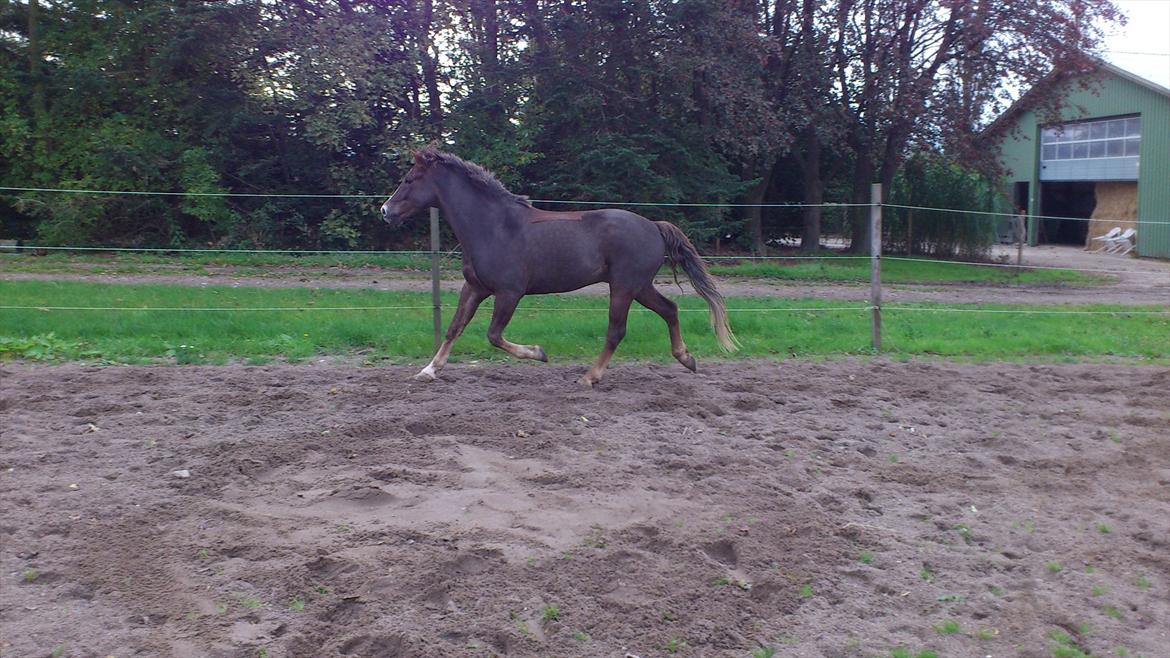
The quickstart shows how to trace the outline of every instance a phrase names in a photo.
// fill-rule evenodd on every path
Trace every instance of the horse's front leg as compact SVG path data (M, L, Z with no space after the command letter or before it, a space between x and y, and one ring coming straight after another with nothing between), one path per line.
M516 358L525 359L530 359L547 362L548 358L543 349L538 345L525 345L512 343L503 338L503 332L510 320L523 294L497 292L493 313L487 336L491 345L504 350Z
M579 381L582 384L591 387L600 381L613 355L626 333L628 314L633 298L633 294L624 290L614 290L611 284L609 323L605 345L601 353L595 363Z
M429 364L413 377L420 381L432 381L438 378L438 373L446 364L452 345L473 317L479 305L490 293L481 287L465 282L461 290L457 308L446 333L445 339Z

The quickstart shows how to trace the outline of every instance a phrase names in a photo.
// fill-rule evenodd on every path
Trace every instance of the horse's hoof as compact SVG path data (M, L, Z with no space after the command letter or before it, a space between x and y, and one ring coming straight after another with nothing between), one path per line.
M696 360L693 356L688 353L683 357L679 358L680 363L692 372L697 372L697 364Z
M587 376L582 376L577 382L587 388L592 389L595 382Z
M541 346L536 346L534 349L536 354L535 359L542 362L547 363L549 360L547 355Z
M422 382L432 382L437 380L438 378L437 374L427 368L412 376L414 380Z

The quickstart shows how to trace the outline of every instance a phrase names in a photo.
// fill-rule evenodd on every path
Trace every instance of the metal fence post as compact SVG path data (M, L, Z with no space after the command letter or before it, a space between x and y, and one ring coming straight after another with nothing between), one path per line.
M431 268L432 290L434 337L434 347L437 351L442 341L441 304L440 293L440 250L439 209L431 207L430 213L431 259Z
M882 197L882 187L880 183L872 183L871 189L870 231L871 249L871 293L870 297L872 312L871 335L872 346L876 353L881 351L881 276L880 271L881 261L882 213L881 209Z

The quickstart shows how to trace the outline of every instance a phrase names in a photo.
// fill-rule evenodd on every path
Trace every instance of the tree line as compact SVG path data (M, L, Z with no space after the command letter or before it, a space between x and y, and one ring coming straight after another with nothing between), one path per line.
M983 129L1019 91L1087 68L1105 27L1120 18L1110 0L429 0L33 0L0 4L0 185L140 191L263 194L387 194L410 165L410 151L432 141L491 170L512 190L541 199L660 202L771 203L869 202L869 183L881 182L890 195L927 204L992 204L996 164ZM378 222L379 199L186 196L95 196L25 193L0 196L0 237L79 245L314 247L371 248L403 243L404 234L391 234ZM815 251L826 229L847 233L855 250L869 250L862 213L825 215L823 209L661 207L638 212L681 224L697 241L728 240L758 253L775 237L799 237L805 251Z

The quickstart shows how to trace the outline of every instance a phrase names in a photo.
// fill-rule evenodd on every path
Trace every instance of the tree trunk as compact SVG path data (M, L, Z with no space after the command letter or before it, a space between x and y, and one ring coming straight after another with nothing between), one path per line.
M849 252L856 254L868 254L870 250L869 207L857 206L850 209L851 225L851 236ZM874 181L875 167L871 159L865 154L859 154L857 163L854 170L851 202L855 204L870 204L870 185Z
M443 116L440 91L438 87L437 72L438 67L436 54L432 53L433 45L432 33L433 29L433 0L423 0L422 7L423 11L419 37L419 50L418 55L423 74L423 82L427 95L427 127L432 139L438 139L442 134Z
M746 208L747 221L746 228L751 241L751 250L754 255L762 256L766 255L766 246L764 242L762 227L762 208L758 205L753 205ZM761 204L765 196L771 176L772 166L768 165L762 173L761 180L747 192L745 203L750 204Z
M821 144L814 127L806 130L805 149L799 160L802 171L803 189L803 202L809 205L803 209L802 218L801 253L812 254L817 252L820 246L822 209L819 205L824 201L824 184L821 172Z
M39 21L39 0L30 0L28 6L27 24L28 35L29 70L31 85L31 106L33 117L34 134L37 148L43 153L45 149L45 137L47 129L47 113L45 93L43 58L40 48Z

